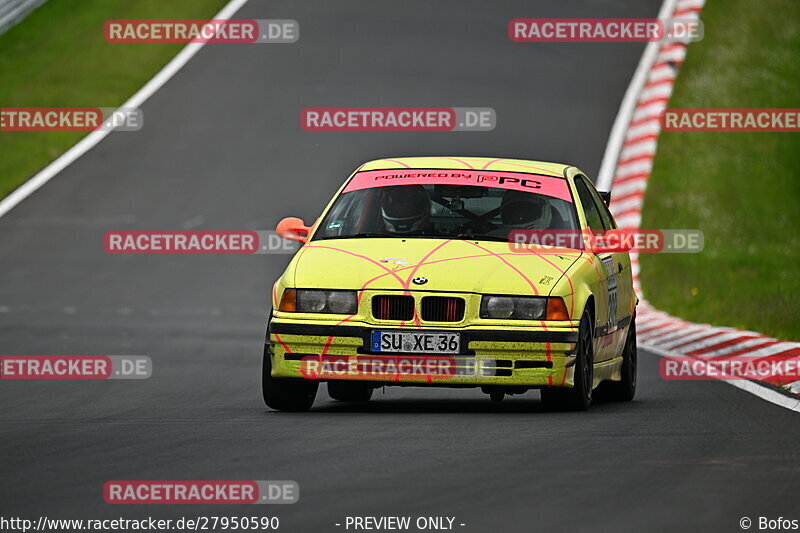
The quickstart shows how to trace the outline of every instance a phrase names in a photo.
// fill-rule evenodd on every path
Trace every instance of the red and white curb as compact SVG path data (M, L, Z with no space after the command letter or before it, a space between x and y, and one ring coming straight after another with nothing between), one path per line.
M678 71L685 58L688 43L673 42L669 43L649 43L626 95L614 126L598 180L598 189L613 191L610 207L619 226L626 229L639 229L644 195L653 166L660 129L659 115L666 109ZM800 359L800 343L781 341L753 332L688 322L671 316L654 308L644 299L639 279L639 254L631 254L634 287L641 300L637 310L637 338L639 346L663 356L684 356L708 358L752 357L754 361ZM775 403L800 411L800 381L786 382L786 378L777 377L764 381L798 396L796 400L752 381L727 381ZM659 18L698 18L706 0L666 0L659 14Z

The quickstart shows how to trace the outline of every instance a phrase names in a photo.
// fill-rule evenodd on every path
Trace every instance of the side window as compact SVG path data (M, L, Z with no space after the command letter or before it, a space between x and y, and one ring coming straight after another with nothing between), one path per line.
M592 230L600 230L605 229L596 204L593 199L588 187L582 178L578 177L574 181L583 208L587 223Z
M600 196L595 187L587 181L586 177L580 176L581 181L585 181L586 187L588 188L601 217L604 227L607 230L614 229L615 225L613 221L613 218L607 206Z
M319 231L320 238L333 237L361 231L374 231L367 217L369 210L364 207L371 201L375 201L373 190L346 192L340 195L323 221L324 225Z

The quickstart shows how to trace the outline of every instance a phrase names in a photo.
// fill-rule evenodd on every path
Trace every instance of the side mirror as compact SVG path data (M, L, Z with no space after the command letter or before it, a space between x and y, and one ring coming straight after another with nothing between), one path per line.
M602 192L598 191L599 194L601 198L606 205L606 206L610 206L611 196L611 191L606 192Z
M286 217L279 222L276 229L278 235L283 238L303 243L307 242L309 233L311 228L307 227L301 219L296 217Z
M624 229L613 229L605 232L600 236L596 236L592 249L594 253L607 253L630 252L635 246L635 241L633 233Z

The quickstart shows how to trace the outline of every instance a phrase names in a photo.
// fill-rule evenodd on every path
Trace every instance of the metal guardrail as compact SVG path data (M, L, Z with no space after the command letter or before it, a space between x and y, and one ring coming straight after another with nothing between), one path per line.
M0 34L4 33L13 26L19 22L32 11L48 0L0 0Z

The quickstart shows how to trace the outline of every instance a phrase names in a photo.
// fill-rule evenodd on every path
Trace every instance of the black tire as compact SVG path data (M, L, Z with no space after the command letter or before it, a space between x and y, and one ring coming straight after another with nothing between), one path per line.
M636 340L635 315L631 322L623 351L623 359L621 371L621 381L617 382L605 382L601 385L603 390L603 398L612 401L630 401L635 397L637 378L637 358L638 354Z
M315 399L319 384L315 381L293 378L276 378L271 376L271 349L270 345L265 345L262 373L262 393L265 404L270 408L281 411L304 412L310 409Z
M562 387L541 388L541 399L546 409L555 410L586 411L592 403L593 367L593 330L590 313L586 309L581 319L579 329L579 338L577 348L577 355L575 363L574 386L570 388Z
M327 382L328 393L331 398L338 401L347 402L366 402L371 399L373 392L373 388L362 383L355 382L339 381L333 381Z

